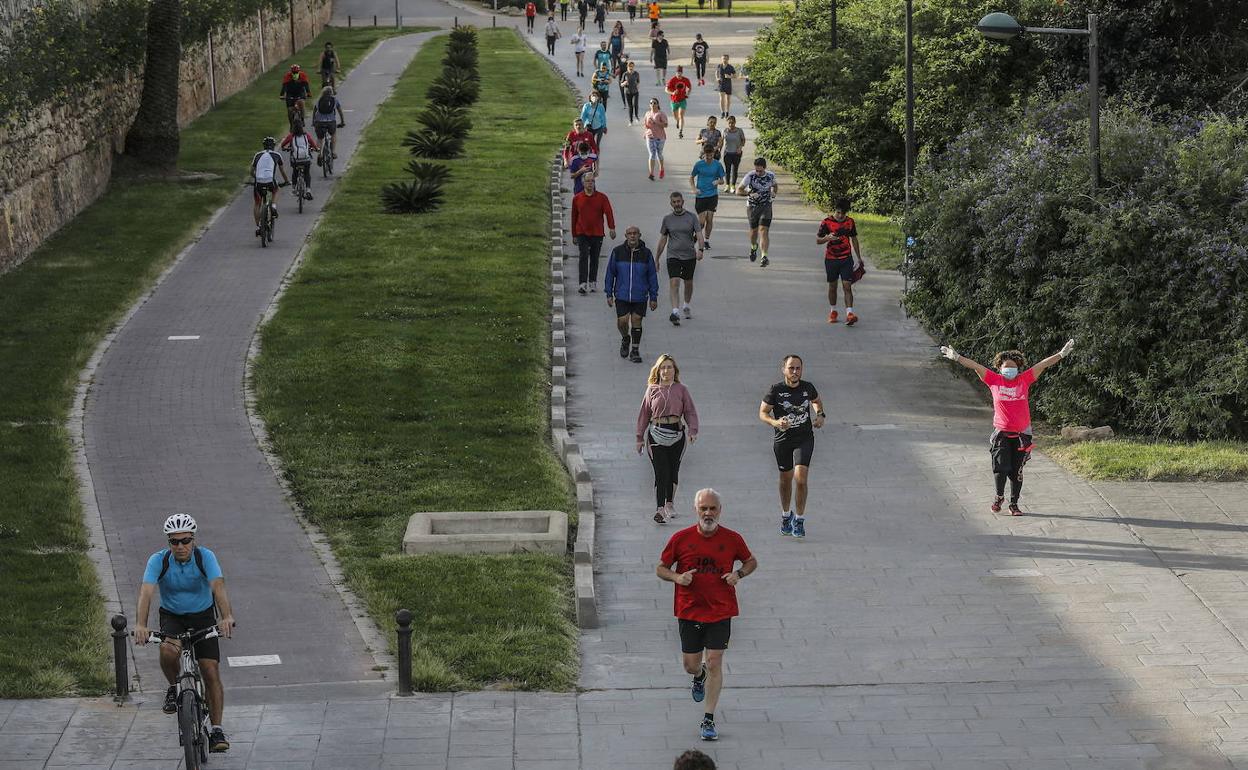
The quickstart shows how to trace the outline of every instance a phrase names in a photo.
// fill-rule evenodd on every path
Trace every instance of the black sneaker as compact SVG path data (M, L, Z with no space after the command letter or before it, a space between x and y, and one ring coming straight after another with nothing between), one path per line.
M758 249L757 245L752 245L749 256L749 260L752 262L756 262L758 255Z
M642 362L642 358L638 348L634 347L632 349L629 357L632 362L637 363Z
M209 751L213 753L221 753L226 752L230 749L230 744L225 734L221 728L215 728L210 732L209 739Z
M711 247L709 240L704 240L703 244L704 250L709 250Z
M176 685L170 685L167 690L162 708L162 711L167 714L175 714L177 711L177 690Z
M770 263L770 261L766 255L762 255L760 262L760 267L767 267Z
M621 338L619 352L620 358L627 358L629 354L630 338L626 336Z
M675 326L680 326L680 315L678 310L673 309L669 317L670 322Z

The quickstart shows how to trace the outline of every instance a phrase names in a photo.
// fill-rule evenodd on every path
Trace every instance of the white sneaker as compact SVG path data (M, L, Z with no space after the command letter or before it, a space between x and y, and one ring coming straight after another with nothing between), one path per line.
M589 285L589 291L592 292L596 292L597 290L597 282L595 281L591 281Z
M683 309L684 317L687 319L691 319L692 315L691 314L691 310L690 306L686 305Z
M677 516L677 512L671 502L665 504L664 508L666 516L669 520Z
M578 289L578 293L582 295L587 294L588 290L588 283L580 283Z

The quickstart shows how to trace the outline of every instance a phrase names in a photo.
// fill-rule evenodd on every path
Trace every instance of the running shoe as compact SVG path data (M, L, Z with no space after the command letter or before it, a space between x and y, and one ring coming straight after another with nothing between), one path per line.
M1004 496L996 496L993 501L990 507L990 510L995 513L1000 512L1004 501Z
M261 232L260 228L257 228L255 231L255 235L258 236L259 236Z
M678 131L678 138L683 138L684 134L683 133L683 129L682 129Z
M621 341L619 351L620 358L627 358L629 354L630 342L630 337L625 336L621 337Z
M692 698L695 702L702 703L705 697L705 681L707 674L705 664L703 664L700 673L692 679L691 692Z
M661 168L659 174L659 179L663 179L665 175L665 169Z
M669 520L677 516L677 512L672 502L668 501L664 506L666 515Z
M588 293L588 283L580 283L578 289L578 294L585 295Z
M648 174L649 181L654 181L655 179L655 177L653 173Z
M804 526L804 519L800 518L794 517L793 522L793 529L792 536L795 538L804 538L806 534Z
M230 744L224 732L221 728L215 728L211 730L209 737L209 751L213 753L221 753L226 752L230 749Z
M858 316L854 313L848 311L846 318L846 326L853 326L858 320Z
M654 521L659 524L666 524L667 520L664 508L657 508L653 518Z
M780 532L782 536L789 536L793 534L793 521L794 517L792 513L786 513L781 515L781 523Z
M1017 503L1010 503L1008 507L1009 512L1011 516L1022 516L1023 513Z
M709 250L711 247L709 240L704 240L703 244L704 250Z
M770 263L770 261L766 254L763 254L760 261L760 267L767 267Z
M591 281L589 285L589 291L594 294L597 290L597 281Z
M162 711L167 714L175 714L177 711L177 689L175 684L168 687L164 700Z
M830 324L834 324L838 323L839 316L837 311L834 309L829 311L827 322Z
M758 249L757 245L751 245L749 257L750 261L753 262L757 260L758 254Z
M684 317L687 319L691 319L692 315L691 313L691 309L687 304L683 309Z
M638 348L634 347L631 351L630 358L631 362L638 363L642 362L642 358Z
M717 730L713 720L704 718L700 727L700 736L703 741L718 741L718 735Z
M679 311L674 308L669 316L670 322L675 326L680 326L680 318Z

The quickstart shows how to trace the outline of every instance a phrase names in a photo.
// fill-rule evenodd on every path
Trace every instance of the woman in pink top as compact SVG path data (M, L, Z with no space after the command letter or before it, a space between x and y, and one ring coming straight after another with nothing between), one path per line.
M990 441L990 451L996 487L996 495L990 507L993 512L999 512L1004 501L1005 482L1010 480L1011 494L1008 508L1011 515L1017 516L1022 514L1019 504L1023 478L1022 471L1033 447L1031 439L1032 430L1029 406L1029 388L1045 370L1061 360L1073 350L1074 339L1067 342L1060 351L1025 370L1026 358L1020 350L1010 350L997 353L994 359L995 371L960 355L952 347L942 346L940 350L945 357L975 371L992 393L994 408L993 432Z
M648 451L654 470L657 509L653 517L656 523L664 524L675 515L673 504L681 460L686 446L686 433L689 444L696 441L699 429L698 416L690 392L679 380L679 370L673 357L665 354L659 357L649 373L648 385L642 400L636 427L636 448L639 453L644 449Z
M651 98L649 105L649 111L643 116L644 133L648 151L648 165L649 179L654 182L655 176L655 167L656 161L658 166L658 175L661 180L665 173L664 167L663 148L666 138L667 117L662 111L660 101L656 98Z

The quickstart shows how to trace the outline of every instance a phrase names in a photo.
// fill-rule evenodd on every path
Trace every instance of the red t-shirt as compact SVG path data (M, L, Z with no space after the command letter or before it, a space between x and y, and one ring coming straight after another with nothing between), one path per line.
M528 17L534 17L536 14L536 7L534 3L531 2L526 4L525 11L525 15Z
M986 370L982 378L993 394L994 416L993 424L995 429L1011 432L1030 432L1031 424L1028 398L1030 385L1036 381L1034 370L1030 368L1018 374L1013 380L1008 380L998 372Z
M736 563L748 561L752 556L743 538L736 532L720 525L710 537L702 536L696 524L673 534L662 553L660 561L680 574L694 568L698 570L689 586L675 585L674 614L676 618L703 623L717 622L739 615L735 587L728 585L722 576L733 571Z
M829 216L823 219L819 228L818 235L822 236L832 234L840 236L839 240L825 242L825 259L836 260L844 259L852 256L852 247L849 239L857 235L854 220L848 216L840 222Z
M666 88L671 92L670 97L672 103L686 100L691 89L692 85L690 80L682 75L678 76L673 76L668 82Z
M571 154L575 155L581 142L585 142L589 144L591 153L597 154L598 147L593 134L587 130L578 133L574 131L569 131L565 137L565 141L571 146Z

